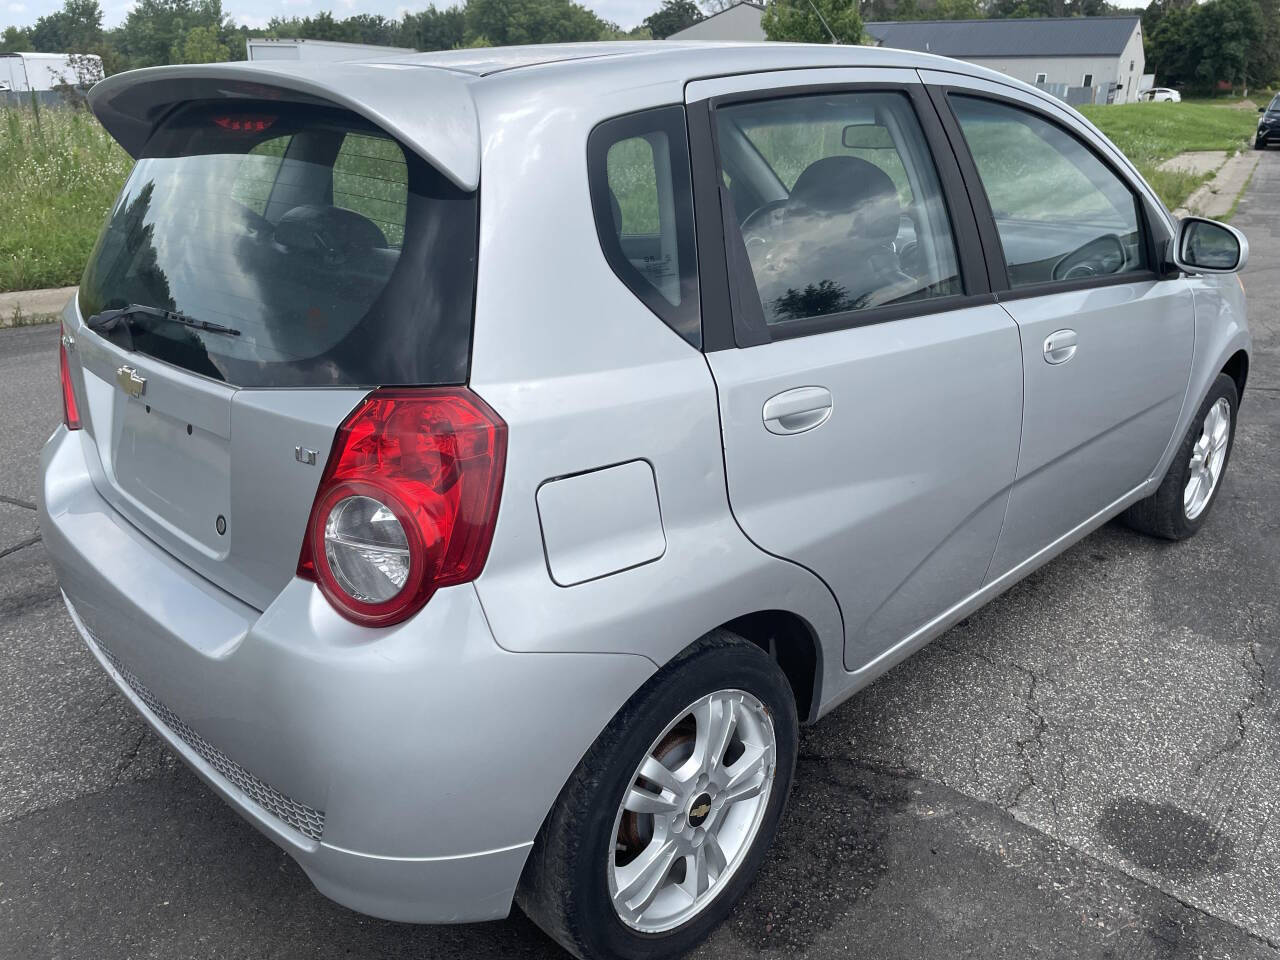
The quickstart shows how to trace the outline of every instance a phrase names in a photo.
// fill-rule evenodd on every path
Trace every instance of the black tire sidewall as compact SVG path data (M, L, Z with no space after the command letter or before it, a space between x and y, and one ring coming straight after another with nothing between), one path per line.
M1168 511L1173 535L1178 539L1190 537L1199 530L1209 515L1222 489L1234 445L1239 403L1235 382L1227 374L1219 374L1196 413L1176 453L1160 492L1163 508ZM1203 431L1203 423L1211 407L1221 398L1227 399L1230 407L1230 424L1221 475L1208 501L1195 520L1187 518L1183 503L1183 492L1190 477L1190 461L1193 448Z
M783 813L794 773L798 741L798 725L793 698L787 681L773 660L758 648L740 640L726 645L712 645L664 668L622 710L588 753L581 767L591 770L590 785L572 781L547 827L558 833L570 832L567 882L573 901L570 933L585 955L633 960L677 956L693 948L719 924L751 883L768 850ZM661 732L687 707L709 693L726 689L741 689L758 698L770 712L777 742L774 782L765 815L752 847L729 881L701 913L674 930L660 934L643 934L623 924L609 898L607 872L617 811L638 765Z

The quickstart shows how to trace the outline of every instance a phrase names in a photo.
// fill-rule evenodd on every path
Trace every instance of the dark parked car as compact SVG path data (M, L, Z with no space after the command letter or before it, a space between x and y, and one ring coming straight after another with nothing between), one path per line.
M1255 137L1255 148L1260 150L1265 149L1272 141L1280 141L1280 94L1277 94L1266 107L1259 107L1260 118Z

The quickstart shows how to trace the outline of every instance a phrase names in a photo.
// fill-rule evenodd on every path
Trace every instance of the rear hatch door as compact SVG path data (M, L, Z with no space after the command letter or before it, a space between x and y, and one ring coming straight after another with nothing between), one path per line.
M468 365L476 248L477 194L460 188L386 132L351 112L328 107L267 101L182 107L150 138L97 243L80 288L70 363L79 369L95 486L120 513L176 558L251 605L263 610L295 573L312 503L337 428L371 388L383 385L439 385L465 382ZM137 306L143 306L108 328L91 318ZM191 325L219 324L220 332Z

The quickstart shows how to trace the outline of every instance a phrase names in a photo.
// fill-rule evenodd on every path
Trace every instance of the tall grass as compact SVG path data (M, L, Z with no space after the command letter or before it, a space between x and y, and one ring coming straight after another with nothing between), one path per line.
M1086 106L1080 111L1107 135L1134 163L1171 210L1181 205L1195 188L1212 176L1158 170L1160 163L1182 152L1220 150L1235 153L1253 135L1258 115L1252 110L1204 102L1161 103Z
M76 284L102 224L131 166L131 160L87 111L68 108L15 109L11 107L0 110L0 292Z

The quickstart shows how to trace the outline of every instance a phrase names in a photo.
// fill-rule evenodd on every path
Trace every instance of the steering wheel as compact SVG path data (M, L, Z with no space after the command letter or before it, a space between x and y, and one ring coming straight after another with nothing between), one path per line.
M276 226L266 218L239 201L234 201L243 220L259 241L271 240Z
M1103 234L1087 242L1059 259L1052 269L1051 276L1053 280L1068 280L1115 274L1123 270L1127 257L1123 241L1115 234Z
M741 223L740 227L745 237L748 231L768 214L786 205L789 198L782 198L766 202L751 212Z

